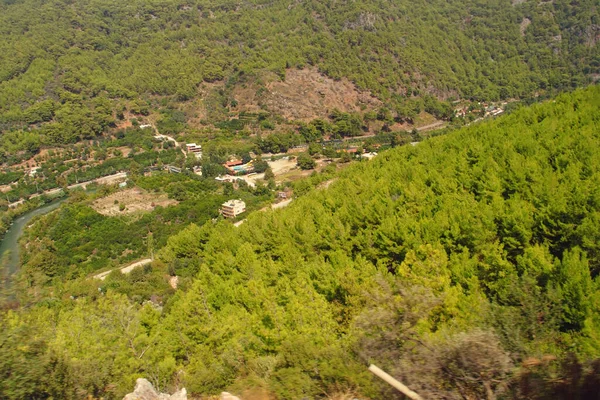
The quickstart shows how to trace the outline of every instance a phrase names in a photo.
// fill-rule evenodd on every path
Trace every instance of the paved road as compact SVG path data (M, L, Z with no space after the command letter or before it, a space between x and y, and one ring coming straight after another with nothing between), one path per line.
M70 189L79 188L84 188L88 185L92 183L107 184L111 184L116 182L127 177L127 172L120 172L115 174L97 178L90 181L83 182L70 185L66 188ZM42 195L52 196L59 193L64 189L61 188L56 188L47 190L40 194L38 193L32 195L28 198L31 199L36 198ZM25 198L18 201L10 204L9 203L9 207L13 207L24 202Z

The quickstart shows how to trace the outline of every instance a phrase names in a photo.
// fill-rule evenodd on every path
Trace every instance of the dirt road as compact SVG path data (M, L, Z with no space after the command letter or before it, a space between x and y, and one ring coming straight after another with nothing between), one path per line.
M416 128L418 132L430 130L437 128L440 128L447 123L444 121L437 121L437 122L427 125Z
M126 274L130 273L133 270L138 267L146 265L151 263L153 259L147 258L146 258L133 263L127 266L120 268L121 273ZM94 279L104 280L113 270L109 270L98 274L93 276Z
M293 199L288 199L271 205L271 209L277 209L286 207L291 203Z
M155 132L155 136L154 137L158 139L170 141L174 143L175 147L180 149L186 159L188 155L184 147L179 143L172 137L168 135L162 134L160 133L154 124L150 124Z

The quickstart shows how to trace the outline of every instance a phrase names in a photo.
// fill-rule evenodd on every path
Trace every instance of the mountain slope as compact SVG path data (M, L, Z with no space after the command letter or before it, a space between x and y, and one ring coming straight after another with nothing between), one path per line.
M509 374L509 364L548 353L561 357L569 349L584 358L600 356L598 292L600 265L598 220L600 216L599 87L593 87L485 124L478 125L410 147L387 152L372 161L349 169L325 191L314 191L280 213L255 214L237 229L227 224L200 229L193 227L172 238L162 254L164 262L198 266L199 272L195 285L172 306L163 326L176 353L186 348L191 358L184 357L192 390L200 391L242 379L245 384L259 380L283 398L298 398L332 390L341 381L353 385L366 385L359 364L371 362L384 365L425 397L458 396L461 388L482 398L485 382L500 393ZM444 373L437 377L450 386L444 388L436 385L436 363L444 364L448 344L462 341L466 349L480 341L498 346L467 357L511 360L504 366L487 365L463 366L467 375L469 368L490 368L476 384ZM255 365L269 362L268 373Z
M136 304L116 293L123 278L118 274L98 283L82 280L59 282L46 301L3 318L0 375L5 377L0 393L4 399L52 392L60 398L78 398L84 393L116 399L128 391L138 376L147 376L163 389L185 386L192 393L204 394L260 388L278 398L320 398L346 395L364 398L395 398L396 394L365 371L369 362L381 366L426 398L482 398L503 393L516 398L559 399L583 398L600 380L589 361L600 358L600 247L600 135L600 87L593 86L488 122L413 145L391 150L344 170L328 189L319 188L317 176L296 185L295 192L302 195L284 210L254 213L238 228L226 221L197 228L194 224L169 239L152 268L181 276L196 276L192 284L181 287L162 309ZM29 384L18 393L11 384L25 377ZM139 270L136 280L147 286L144 275L152 272Z
M595 79L598 73L598 10L594 0L540 2L533 0L511 4L509 0L392 2L373 0L359 2L331 1L193 1L174 0L121 2L106 0L5 1L0 4L0 126L3 130L51 122L42 132L52 142L71 142L74 136L91 138L104 130L117 112L141 107L136 101L156 95L186 100L199 97L198 86L204 81L224 80L233 82L268 71L277 73L284 80L286 69L314 65L332 79L349 78L361 89L370 89L401 114L407 112L401 105L407 96L430 94L441 98L456 97L484 100L529 97L537 92L574 87Z

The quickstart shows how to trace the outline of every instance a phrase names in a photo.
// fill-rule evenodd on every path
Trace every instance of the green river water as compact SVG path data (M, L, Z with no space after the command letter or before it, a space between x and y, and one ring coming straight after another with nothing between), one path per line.
M14 275L20 266L18 241L30 220L36 216L47 213L59 207L62 202L66 200L65 197L30 211L21 216L16 218L0 243L0 260L2 260L2 265L3 271L2 276L4 279L3 288L8 294L12 288L12 284Z

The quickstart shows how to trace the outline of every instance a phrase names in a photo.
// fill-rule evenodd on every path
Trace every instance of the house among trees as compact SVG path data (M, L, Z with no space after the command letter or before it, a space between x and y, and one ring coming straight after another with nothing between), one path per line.
M222 165L227 169L227 173L231 175L235 175L242 174L242 175L254 172L254 162L250 161L245 164L240 160L233 160L225 163Z
M246 205L244 201L240 200L230 200L224 203L223 203L220 211L222 215L226 218L234 218L242 213L246 211Z
M170 165L166 165L164 169L171 173L181 173L181 168Z
M354 147L350 147L350 148L340 150L342 151L342 152L350 154L356 154L358 152L358 148Z
M187 152L195 154L196 158L201 159L202 157L202 146L195 143L188 143L187 142L186 147Z
M224 163L223 166L226 168L230 168L236 166L242 165L243 163L242 161L237 159L233 159Z
M283 191L279 191L277 195L278 198L284 200L292 198L293 192L291 188L285 188L285 190Z

